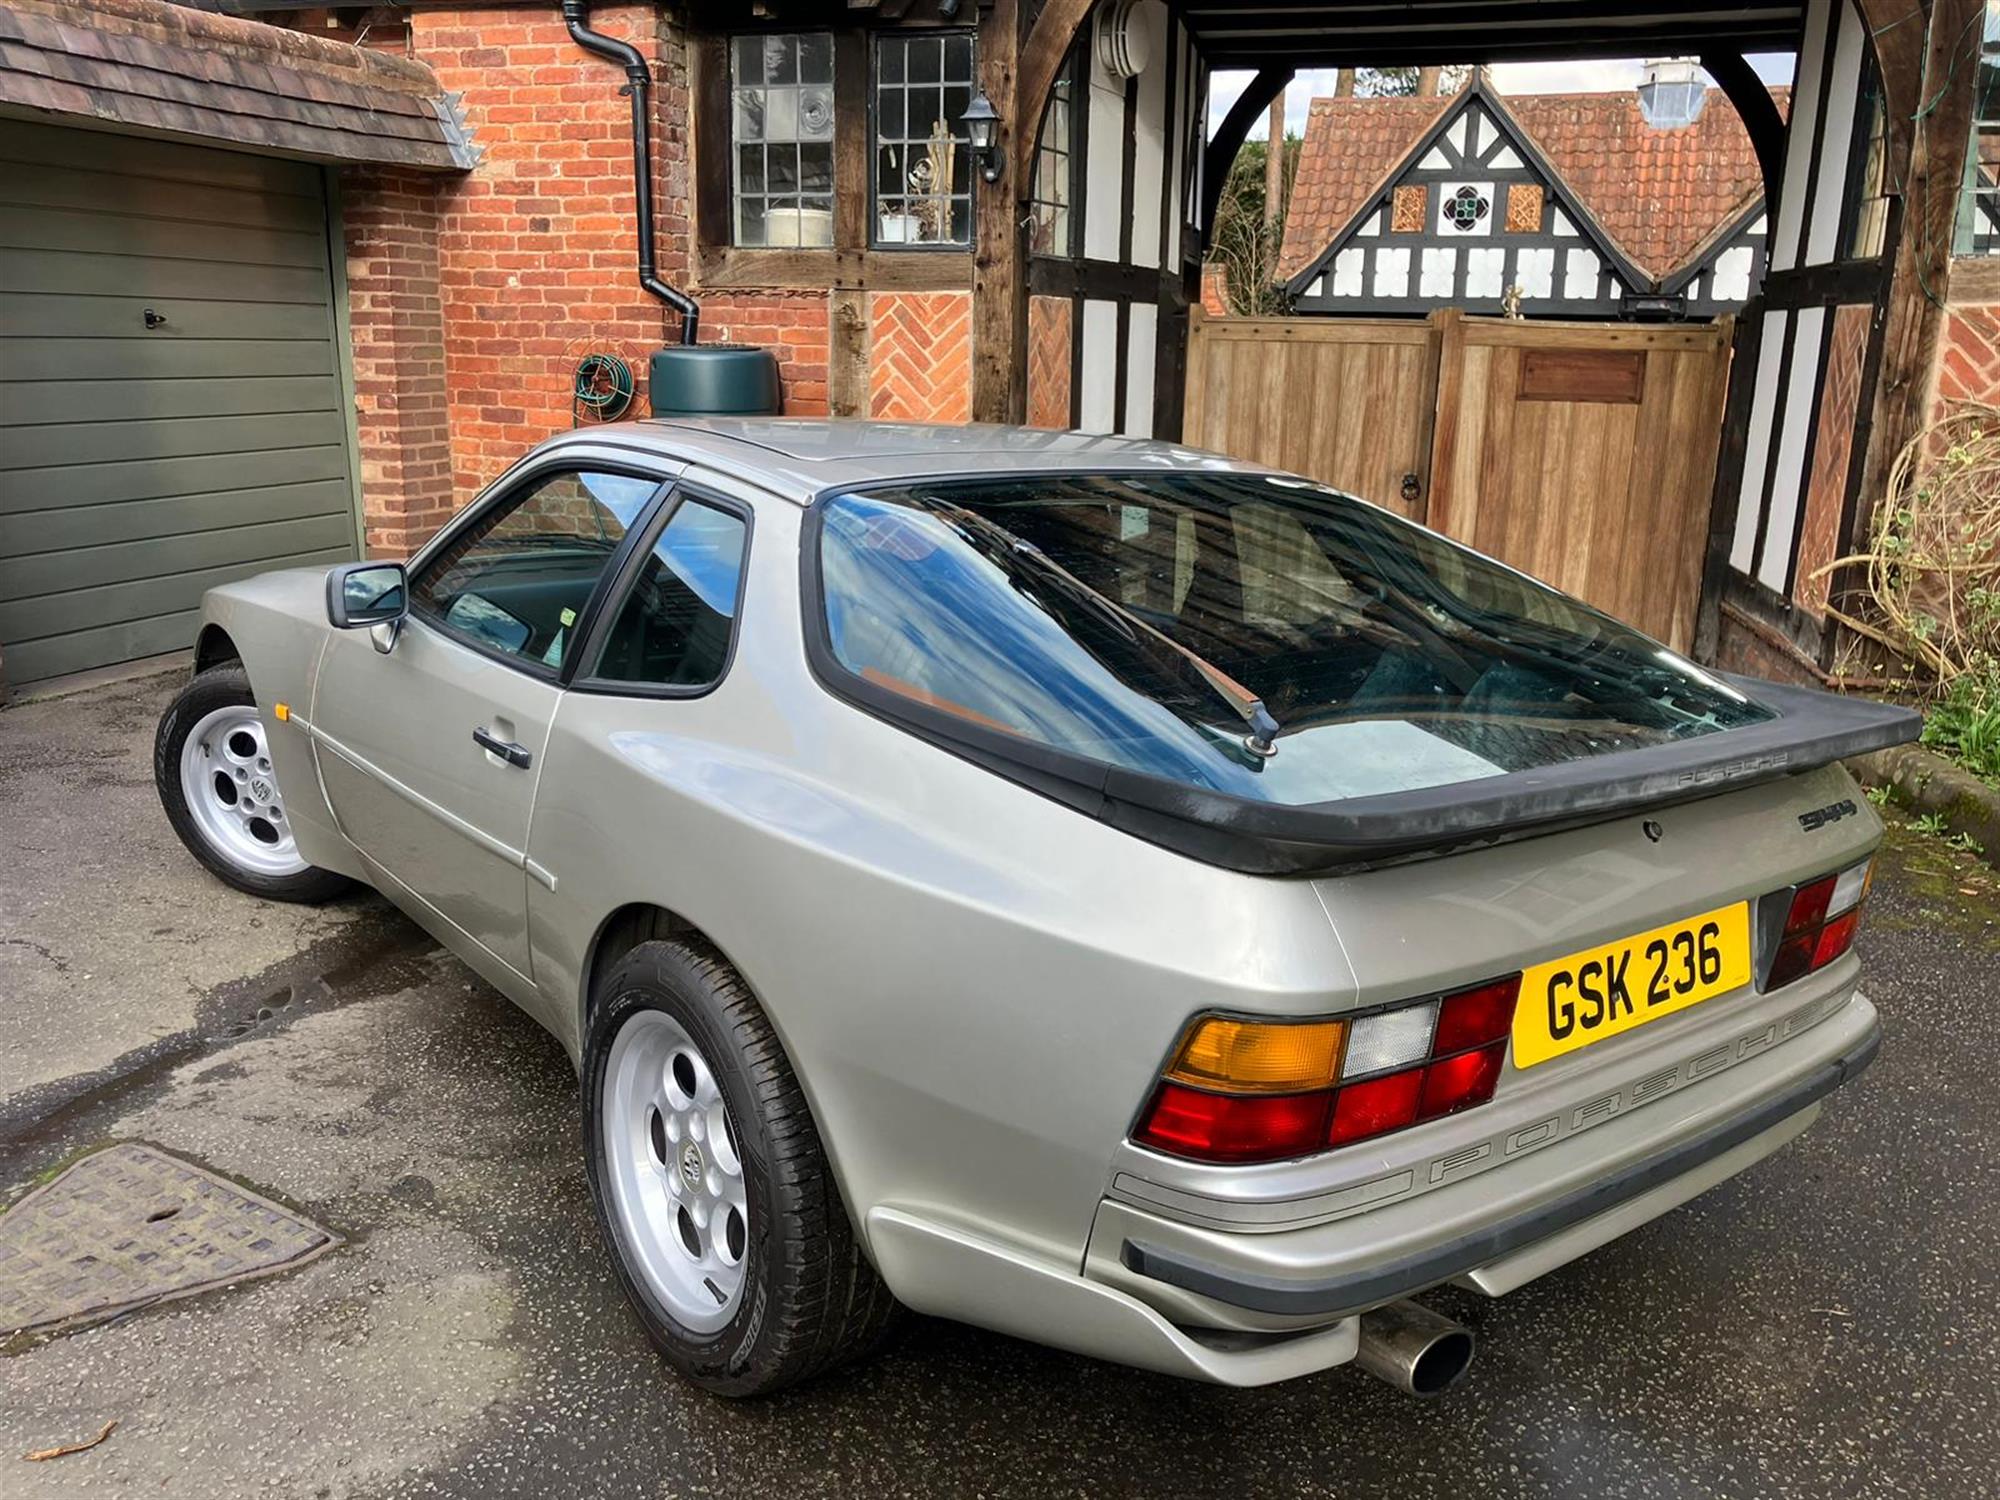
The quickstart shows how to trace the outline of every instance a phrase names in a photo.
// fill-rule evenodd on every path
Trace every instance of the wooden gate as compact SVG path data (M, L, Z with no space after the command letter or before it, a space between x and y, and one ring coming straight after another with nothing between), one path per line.
M1448 310L1423 323L1340 319L1198 319L1191 328L1185 436L1197 445L1301 472L1384 504L1579 597L1684 651L1692 645L1728 372L1730 325L1622 325L1470 318Z
M1192 308L1182 437L1190 444L1304 474L1421 520L1431 461L1432 425L1438 375L1439 328L1414 321L1317 318L1206 318Z

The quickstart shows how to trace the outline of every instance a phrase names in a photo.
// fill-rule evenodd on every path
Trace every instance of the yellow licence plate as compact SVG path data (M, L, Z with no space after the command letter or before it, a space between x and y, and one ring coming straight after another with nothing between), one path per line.
M1747 984L1751 978L1748 905L1740 902L1527 969L1523 976L1512 1032L1514 1066L1526 1068L1618 1034Z

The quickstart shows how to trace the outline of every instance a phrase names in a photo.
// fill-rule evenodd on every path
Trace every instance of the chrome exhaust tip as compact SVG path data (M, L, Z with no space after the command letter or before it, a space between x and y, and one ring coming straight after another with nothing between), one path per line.
M1363 1370L1409 1394L1421 1397L1437 1396L1455 1384L1471 1365L1475 1343L1470 1330L1409 1300L1394 1302L1363 1315L1356 1362Z

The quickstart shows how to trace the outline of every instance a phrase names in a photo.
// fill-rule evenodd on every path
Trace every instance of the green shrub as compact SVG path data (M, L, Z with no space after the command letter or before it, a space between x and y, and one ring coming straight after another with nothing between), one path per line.
M1941 696L1929 706L1922 738L1923 743L1948 753L1974 774L2000 785L2000 663L1989 659L1978 668L1955 677Z

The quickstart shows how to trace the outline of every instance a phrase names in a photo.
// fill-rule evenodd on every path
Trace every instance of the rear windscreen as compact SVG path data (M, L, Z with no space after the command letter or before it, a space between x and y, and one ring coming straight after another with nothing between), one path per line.
M898 699L1050 749L1260 802L1301 805L1444 785L1694 737L1770 718L1768 712L1674 653L1593 609L1371 506L1296 478L1192 472L935 481L823 501L819 572L829 646L840 669Z

